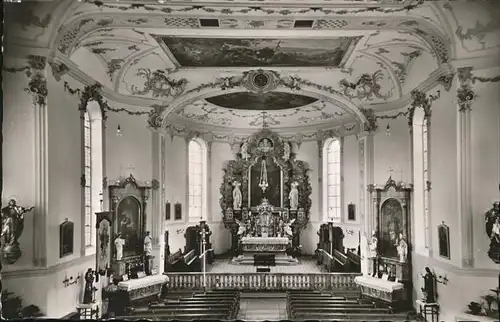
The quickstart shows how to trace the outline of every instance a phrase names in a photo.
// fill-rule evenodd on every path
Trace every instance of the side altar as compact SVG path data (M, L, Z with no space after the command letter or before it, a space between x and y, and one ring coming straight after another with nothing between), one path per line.
M294 264L299 261L289 255L297 255L300 251L300 232L306 225L309 219L311 186L309 180L307 163L296 159L296 154L292 149L291 143L283 139L277 133L265 128L239 143L235 150L235 160L228 161L225 167L220 200L225 227L231 230L232 240L232 250L235 256L233 262L243 264L253 264L253 255L260 254L271 254L276 257L276 264Z

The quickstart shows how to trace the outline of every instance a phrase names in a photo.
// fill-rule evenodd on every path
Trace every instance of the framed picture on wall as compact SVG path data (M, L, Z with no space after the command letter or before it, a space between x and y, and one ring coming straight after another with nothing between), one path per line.
M178 203L178 202L174 204L174 219L177 220L181 220L182 218L182 208L181 203Z
M61 225L60 223L60 258L61 258L65 256L73 254L74 233L74 223L66 219Z
M349 203L348 208L348 220L351 221L355 221L356 219L355 208L355 204L351 203Z
M171 218L171 203L169 202L167 202L165 206L165 220L170 220Z
M439 255L444 258L449 259L451 259L450 252L449 228L444 222L443 222L442 224L438 225L438 229L439 251Z

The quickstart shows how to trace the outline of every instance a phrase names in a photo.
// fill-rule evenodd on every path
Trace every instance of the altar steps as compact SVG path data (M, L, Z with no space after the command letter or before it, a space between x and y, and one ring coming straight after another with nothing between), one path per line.
M298 259L297 259L285 254L276 254L274 258L275 258L274 261L276 266L282 266L295 265L299 264L299 263ZM243 254L233 258L231 262L232 264L239 265L248 265L253 266L254 264L254 260L253 256Z

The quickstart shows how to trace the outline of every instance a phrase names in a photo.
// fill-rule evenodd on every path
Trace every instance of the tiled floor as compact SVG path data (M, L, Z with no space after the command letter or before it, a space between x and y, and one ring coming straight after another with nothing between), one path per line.
M262 321L266 320L273 321L287 320L286 307L286 298L280 298L276 299L274 298L254 298L250 299L240 299L240 309L238 317L239 320L250 321Z
M299 264L295 265L286 265L271 267L271 273L317 273L322 272L322 268L316 264L315 260L311 258L303 258L299 260ZM232 264L230 259L216 259L213 264L207 266L207 272L220 273L232 272L237 273L256 273L256 268L251 265L244 265Z

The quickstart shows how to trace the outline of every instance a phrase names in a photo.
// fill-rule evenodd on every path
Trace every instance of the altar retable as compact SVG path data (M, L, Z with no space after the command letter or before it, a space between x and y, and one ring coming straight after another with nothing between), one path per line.
M234 263L245 264L253 264L253 255L258 254L270 254L276 258L276 264L297 264L297 260L287 255L300 248L300 231L307 224L311 205L310 195L311 189L308 174L308 167L307 163L295 159L296 154L292 149L291 143L283 139L276 133L265 128L240 142L234 159L227 162L221 190L221 205L225 227L231 229L232 237L232 250L235 254Z

